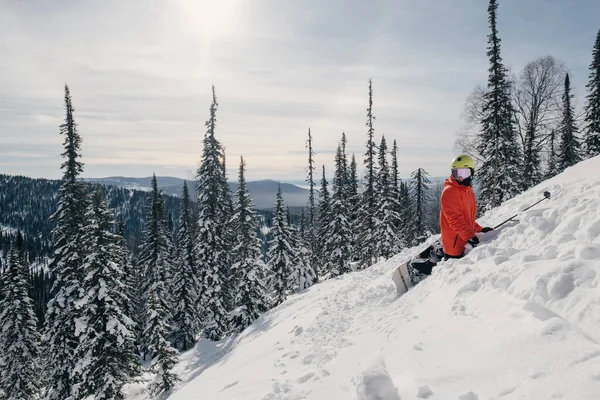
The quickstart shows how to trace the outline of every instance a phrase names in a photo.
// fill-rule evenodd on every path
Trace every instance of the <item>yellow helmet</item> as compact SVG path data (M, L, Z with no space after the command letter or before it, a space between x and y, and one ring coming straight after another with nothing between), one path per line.
M474 162L472 158L468 155L463 154L456 157L452 160L452 164L451 169L465 168L469 168L474 170Z

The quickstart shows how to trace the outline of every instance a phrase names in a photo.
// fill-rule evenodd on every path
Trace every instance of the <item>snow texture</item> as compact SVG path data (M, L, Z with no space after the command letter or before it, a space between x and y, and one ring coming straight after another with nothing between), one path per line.
M390 273L426 245L410 249L368 268L317 284L300 294L291 295L284 303L263 315L239 335L219 342L200 341L193 349L183 354L175 370L182 380L169 399L192 400L200 396L216 400L247 399L415 399L426 396L430 399L553 399L586 400L598 398L600 391L600 293L599 287L600 205L600 156L576 165L485 214L479 221L483 225L495 225L541 198L544 190L552 191L552 198L519 215L519 221L506 224L502 229L482 236L482 243L462 259L442 262L434 270L433 274L400 298L396 294ZM143 399L138 387L131 385L129 399Z

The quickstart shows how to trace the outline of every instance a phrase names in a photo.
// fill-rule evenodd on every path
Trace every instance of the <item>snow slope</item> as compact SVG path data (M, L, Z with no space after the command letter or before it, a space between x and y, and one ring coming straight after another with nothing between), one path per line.
M169 398L175 400L210 399L314 399L403 400L420 398L473 400L492 399L600 399L600 156L579 164L560 175L509 201L480 220L483 225L495 225L541 198L544 190L552 191L552 198L519 216L519 221L484 236L483 243L462 260L452 260L439 264L432 276L398 299L390 276L395 267L415 253L417 249L411 249L367 269L319 284L268 313L238 337L221 343L199 342L196 348L184 354L177 370L183 381L180 389ZM144 398L144 393L138 392L133 398Z

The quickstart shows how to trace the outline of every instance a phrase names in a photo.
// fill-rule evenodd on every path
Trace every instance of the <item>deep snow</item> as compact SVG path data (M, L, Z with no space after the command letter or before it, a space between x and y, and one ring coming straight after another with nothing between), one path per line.
M182 355L176 370L182 379L181 387L169 398L175 400L212 399L352 399L365 400L450 399L471 400L494 399L600 399L600 227L600 156L581 163L486 214L479 222L483 225L495 225L541 198L544 190L552 191L552 199L543 202L500 230L485 235L484 243L463 259L440 263L430 277L399 298L390 277L393 270L423 247L406 250L391 259L354 273L316 285L266 314L238 337L218 343L203 340L192 350ZM146 398L139 386L130 386L130 399Z

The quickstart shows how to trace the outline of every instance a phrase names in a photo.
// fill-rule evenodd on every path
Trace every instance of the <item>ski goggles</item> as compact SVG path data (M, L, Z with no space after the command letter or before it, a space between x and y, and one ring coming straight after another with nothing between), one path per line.
M453 178L457 179L461 178L462 179L466 179L470 177L471 175L471 169L469 168L457 168L459 169L454 169L451 171L452 175Z

